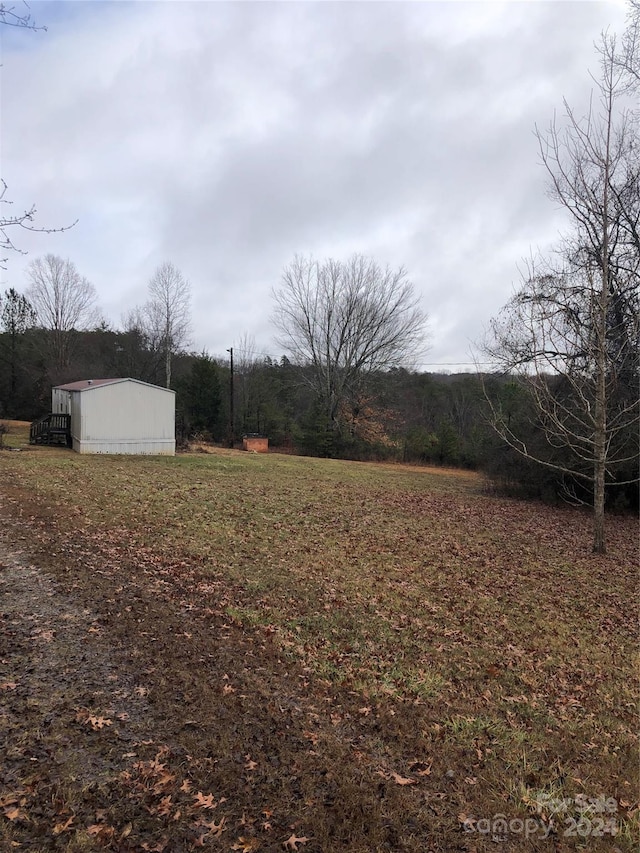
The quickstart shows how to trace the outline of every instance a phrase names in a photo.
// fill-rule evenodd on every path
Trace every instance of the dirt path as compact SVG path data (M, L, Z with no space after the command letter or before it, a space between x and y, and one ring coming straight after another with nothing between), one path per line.
M114 780L129 765L126 755L134 738L144 739L148 709L144 694L118 662L107 642L97 614L79 605L46 573L31 562L27 553L15 545L17 530L12 528L10 543L6 524L0 534L0 754L5 757L0 766L0 805L10 825L3 824L5 844L27 829L29 836L42 836L43 849L53 845L53 839L70 832L78 820L65 805L79 796L93 798L97 791ZM47 799L50 808L42 808Z
M107 647L98 616L63 593L50 576L29 561L27 555L11 549L0 535L0 555L1 671L5 711L8 704L19 726L32 714L40 719L31 723L32 729L48 728L62 721L74 720L78 709L94 709L106 703L117 717L125 716L130 724L134 719L142 721L147 710L146 705L122 669L116 665L112 650ZM91 753L91 742L82 742L80 728L67 751L54 758L63 776L68 779L67 757L75 757L79 748ZM88 753L78 765L79 779L94 781L100 770Z

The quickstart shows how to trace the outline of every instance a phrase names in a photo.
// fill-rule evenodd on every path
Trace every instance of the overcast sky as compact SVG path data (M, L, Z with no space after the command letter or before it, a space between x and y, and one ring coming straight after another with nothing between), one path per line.
M257 352L279 355L270 321L271 291L295 253L346 259L353 251L373 256L381 265L405 266L429 316L431 345L421 368L457 370L470 359L470 343L511 295L522 257L553 244L564 218L547 196L533 129L547 124L564 98L582 110L590 92L588 69L597 67L593 45L603 27L623 31L626 9L623 2L289 2L54 2L30 2L31 14L48 32L2 29L1 172L16 207L37 204L39 225L78 224L63 234L13 235L28 256L12 255L1 283L25 291L28 260L50 252L71 259L96 288L104 316L117 329L124 312L145 301L147 282L160 263L170 259L193 285L193 349L220 355L246 335L254 337Z

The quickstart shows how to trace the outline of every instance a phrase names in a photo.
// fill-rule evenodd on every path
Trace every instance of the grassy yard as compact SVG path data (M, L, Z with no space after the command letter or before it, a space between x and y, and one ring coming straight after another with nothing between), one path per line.
M24 433L14 432L5 443L24 450L0 453L2 514L29 531L27 548L67 592L96 612L119 654L136 650L129 665L148 675L150 716L157 721L182 715L182 735L164 733L163 755L191 755L180 772L201 787L215 780L223 830L198 835L184 805L177 819L145 801L145 821L133 814L131 833L94 836L95 849L151 850L151 837L169 853L202 843L215 850L490 850L500 838L503 850L635 850L638 829L637 608L638 528L634 518L611 517L607 556L590 554L590 515L570 508L552 508L486 495L479 477L469 473L222 451L165 458L81 457L65 450L24 448ZM79 831L40 849L94 849ZM124 797L137 778L131 767L120 774L112 796ZM494 816L505 815L509 830L503 836ZM8 837L21 844L20 828L11 824ZM267 719L288 718L266 734ZM142 746L129 764L141 763ZM182 800L176 786L171 807Z

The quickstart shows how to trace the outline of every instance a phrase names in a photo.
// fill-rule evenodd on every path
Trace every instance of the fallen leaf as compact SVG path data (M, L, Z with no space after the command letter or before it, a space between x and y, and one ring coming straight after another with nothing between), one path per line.
M205 835L211 835L214 837L220 836L223 831L226 818L222 817L220 821L216 825L215 821L208 822L202 819L198 820L197 826L206 828L208 831Z
M34 634L34 638L42 640L46 642L52 642L55 635L55 631L51 630L45 631L39 631Z
M306 844L310 839L307 837L298 837L292 834L287 840L283 842L283 846L288 849L294 851L298 851L298 845L302 844Z
M167 795L161 799L160 803L157 808L156 813L161 816L166 816L173 810L174 806L171 801L172 801L172 795Z
M194 808L200 808L211 809L215 808L217 804L214 800L214 795L210 794L206 795L199 791L195 796L194 801Z
M105 840L112 839L115 835L115 827L107 824L94 824L87 827L87 834L94 836L101 836L101 840Z
M257 850L260 844L259 840L255 838L249 838L242 836L237 839L237 841L231 847L232 850L242 851L240 853L251 853L256 850Z
M16 807L9 809L5 809L4 815L8 820L13 821L22 820L26 818L25 814L20 808Z
M416 779L401 776L401 775L393 771L389 771L379 770L377 774L388 780L393 780L397 784L402 786L413 785L418 783Z
M394 782L399 785L403 786L417 784L417 780L412 778L403 777L397 773L392 771L390 775Z
M103 728L105 726L112 726L112 720L101 716L97 716L91 715L85 722L90 724L94 730L98 730Z
M93 730L99 730L106 726L112 726L112 720L105 717L92 714L85 708L80 708L76 714L76 721L86 725L90 725Z
M162 793L164 788L171 784L175 781L175 775L167 771L159 774L157 779L154 784L153 788L153 792L158 794Z
M26 790L20 789L12 792L8 792L0 797L0 807L5 808L10 805L14 805L18 803L23 806L26 802Z
M56 824L53 829L53 835L57 835L61 834L69 829L74 819L73 815L68 818L66 822Z

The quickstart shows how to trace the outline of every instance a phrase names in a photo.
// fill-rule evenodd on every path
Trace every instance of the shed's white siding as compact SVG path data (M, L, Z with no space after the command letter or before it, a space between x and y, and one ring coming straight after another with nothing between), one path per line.
M121 379L102 384L82 384L81 388L73 387L69 390L72 446L75 451L81 453L126 454L152 454L175 455L175 395L173 391L131 379Z
M71 416L70 425L72 444L72 448L78 452L82 452L79 448L82 436L81 427L81 403L82 393L77 392L70 392L70 414Z

